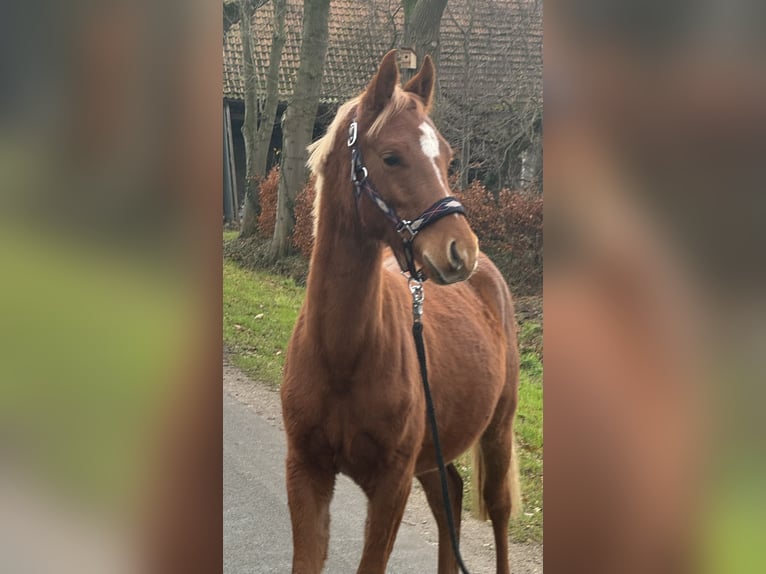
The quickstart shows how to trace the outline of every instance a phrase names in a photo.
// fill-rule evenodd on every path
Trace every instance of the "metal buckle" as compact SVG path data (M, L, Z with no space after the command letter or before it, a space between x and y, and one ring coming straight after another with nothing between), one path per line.
M352 164L351 177L352 182L359 185L367 179L368 174L367 170L365 166L361 166L357 167ZM363 177L357 177L360 172Z
M356 143L357 139L357 133L358 129L356 120L353 120L349 127L349 131L347 145L348 147L352 147Z
M422 281L418 278L414 277L410 277L408 281L409 286L413 299L413 318L415 322L420 322L423 312L424 291Z
M396 228L397 233L399 234L403 241L408 242L412 242L417 234L417 231L413 230L411 226L411 221L402 219L399 223ZM410 234L409 238L404 237L404 231Z
M361 165L358 149L353 148L351 154L351 181L356 184L360 184L362 182L367 179L368 172L365 166ZM361 173L363 177L357 177Z

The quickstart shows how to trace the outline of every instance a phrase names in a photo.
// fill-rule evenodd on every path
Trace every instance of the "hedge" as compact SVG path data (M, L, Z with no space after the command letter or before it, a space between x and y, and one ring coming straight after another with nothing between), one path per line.
M481 248L490 256L506 278L514 294L520 296L542 294L542 267L543 245L542 235L543 215L543 200L540 195L504 189L496 193L489 191L477 180L464 189L453 189L452 193L464 204L471 224L480 241ZM296 220L292 240L293 245L304 257L309 257L313 242L313 220L314 180L313 177L296 198L294 210ZM279 178L278 168L274 168L261 183L260 191L261 211L258 224L259 232L264 239L273 236ZM458 178L451 178L453 188Z

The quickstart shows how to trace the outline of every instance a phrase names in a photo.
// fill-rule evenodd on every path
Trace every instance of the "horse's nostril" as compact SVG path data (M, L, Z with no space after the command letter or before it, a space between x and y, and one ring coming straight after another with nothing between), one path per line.
M462 269L464 263L458 251L456 241L453 240L450 244L450 261L452 266L456 271Z

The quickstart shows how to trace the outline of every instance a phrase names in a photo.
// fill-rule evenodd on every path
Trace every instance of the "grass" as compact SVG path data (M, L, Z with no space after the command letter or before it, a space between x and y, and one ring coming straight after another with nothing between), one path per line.
M291 279L264 271L246 271L227 256L224 262L223 276L224 300L224 341L232 361L252 378L265 382L275 388L279 385L286 347L304 295L304 289ZM524 507L519 519L511 523L509 533L512 540L541 542L543 522L543 439L542 435L543 407L541 321L535 320L521 320L519 331L519 347L521 351L519 401L515 430L520 455L519 459ZM471 486L470 452L457 460L457 465L464 477L466 490ZM470 510L470 497L466 492L465 501L466 509Z
M293 280L264 272L244 270L231 261L225 261L223 272L223 332L224 342L233 362L252 378L265 382L274 387L279 386L286 348L303 299L304 289L295 285Z
M537 357L530 353L522 357L519 392L519 403L515 427L516 440L520 455L519 459L523 502L523 509L518 519L511 524L511 537L518 541L531 540L542 543L543 536L542 527L543 491L543 404L542 365Z

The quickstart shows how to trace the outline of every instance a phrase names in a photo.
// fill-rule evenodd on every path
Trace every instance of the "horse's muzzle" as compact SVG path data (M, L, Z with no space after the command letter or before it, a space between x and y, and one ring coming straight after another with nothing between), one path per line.
M453 237L442 243L445 247L435 248L434 241L425 241L421 251L424 271L427 277L439 284L446 285L468 279L476 268L478 260L478 242L474 234L469 229L469 234L460 234L464 237Z

